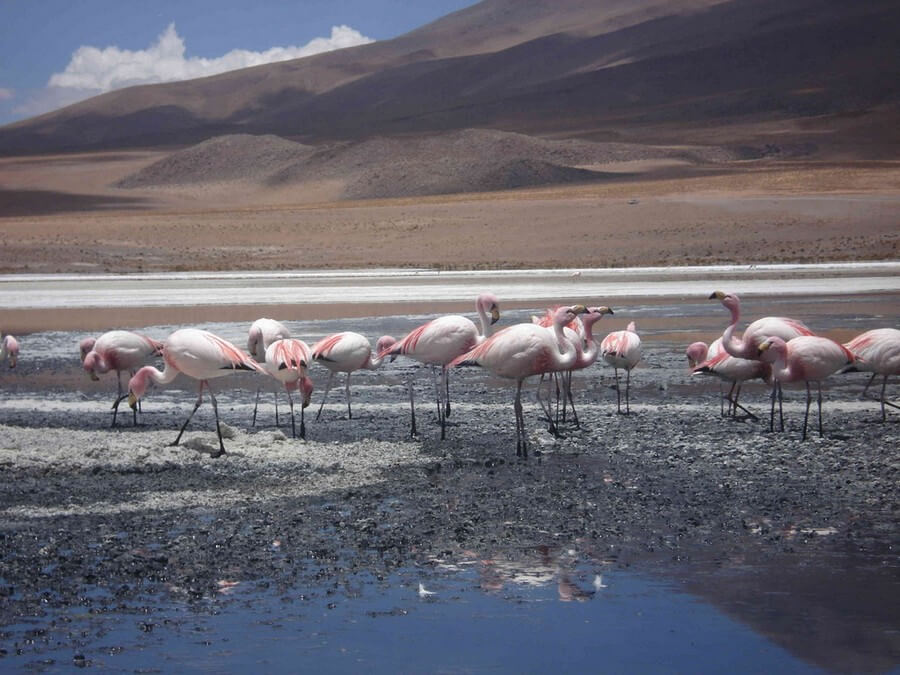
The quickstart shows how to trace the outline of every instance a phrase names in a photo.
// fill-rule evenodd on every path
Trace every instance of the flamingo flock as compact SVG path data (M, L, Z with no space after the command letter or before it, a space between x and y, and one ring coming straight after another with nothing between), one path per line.
M313 393L312 367L317 364L329 374L315 420L319 420L336 373L344 373L347 420L353 420L350 388L351 374L361 370L375 370L403 355L432 369L441 441L447 437L447 418L451 415L449 373L458 367L475 366L516 383L513 404L517 456L527 457L529 443L522 400L523 387L528 377L559 378L556 416L548 394L544 396L539 382L536 400L553 433L559 434L559 398L571 407L574 423L578 425L571 388L573 371L587 369L599 360L613 368L618 415L630 415L630 373L642 360L641 339L633 322L597 341L592 333L598 320L615 312L607 306L589 307L583 304L552 307L543 317L493 330L500 317L500 303L492 293L480 293L475 302L478 324L463 315L436 316L397 341L392 336L380 336L374 347L363 334L347 331L326 336L310 346L292 335L285 325L272 319L259 319L250 326L246 351L208 331L191 328L178 329L161 342L132 331L114 330L80 342L82 367L93 380L110 371L116 372L117 392L112 406L114 427L120 402L127 398L137 426L137 407L152 385L165 386L181 374L198 382L198 397L172 444L177 446L207 392L213 409L218 441L214 457L225 453L218 404L209 381L242 371L270 377L285 390L290 408L292 437L297 437L293 392L300 395L300 438L306 438L304 413ZM710 375L732 386L722 397L722 415L736 416L739 409L752 419L757 417L738 402L743 383L757 378L771 385L769 431L774 433L776 402L779 410L779 431L784 431L782 384L804 384L807 395L801 439L806 440L815 386L819 435L823 434L821 381L836 374L852 371L872 373L863 395L880 374L881 422L887 421L887 407L898 407L885 397L888 377L900 374L900 330L889 328L870 330L843 344L818 335L797 319L767 316L751 322L739 337L736 333L741 307L738 295L716 291L708 297L719 301L731 315L722 335L710 344L694 342L685 349L691 374ZM0 341L0 358L14 368L20 352L16 338L7 334ZM412 375L408 381L411 437L417 435ZM619 370L626 372L623 410ZM256 424L260 384L251 423ZM130 374L126 391L121 374ZM152 364L161 356L163 370Z

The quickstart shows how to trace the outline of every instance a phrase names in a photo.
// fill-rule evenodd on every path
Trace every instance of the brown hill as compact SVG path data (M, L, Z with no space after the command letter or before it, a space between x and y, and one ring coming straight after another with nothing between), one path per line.
M654 143L713 142L720 144L755 143L774 134L790 142L814 142L822 150L836 149L852 156L896 156L900 69L895 40L900 31L900 6L892 0L608 0L602 3L588 0L487 0L393 40L224 74L206 79L118 90L46 115L0 128L0 153L11 154L66 150L189 145L217 136L240 133L273 134L307 143L484 127L525 133Z
M491 191L523 187L603 180L612 175L594 169L599 165L650 160L675 160L694 164L738 159L738 152L714 147L692 146L668 147L572 139L552 140L493 130L471 129L414 137L378 138L322 144L315 148L272 136L241 135L218 137L174 153L116 182L118 188L177 187L239 180L279 188L317 181L336 181L343 185L341 196L346 199L361 199Z

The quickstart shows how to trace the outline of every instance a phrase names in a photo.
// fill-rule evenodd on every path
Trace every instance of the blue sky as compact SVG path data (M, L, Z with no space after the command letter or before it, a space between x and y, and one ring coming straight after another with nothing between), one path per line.
M0 125L39 114L86 97L131 84L195 77L246 65L301 56L320 51L395 37L473 3L477 0L193 0L143 2L127 0L0 0Z

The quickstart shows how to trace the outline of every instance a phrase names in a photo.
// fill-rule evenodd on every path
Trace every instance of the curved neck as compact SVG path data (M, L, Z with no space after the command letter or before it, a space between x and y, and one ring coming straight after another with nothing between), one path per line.
M129 383L129 387L135 394L140 399L146 391L148 385L151 380L156 384L161 385L167 384L173 381L180 371L175 368L167 362L163 371L158 370L155 366L146 366L140 369L133 377Z
M485 309L479 301L476 305L477 312L480 320L480 334L479 341L482 341L488 337L490 337L492 333L492 325Z
M747 359L758 360L758 356L755 345L746 343L743 341L733 337L735 329L740 317L739 307L731 309L732 320L730 324L726 329L722 336L722 347L731 357Z
M558 322L554 324L554 331L557 341L557 345L559 352L557 365L561 369L567 369L571 367L577 359L577 351L574 344L570 340L565 337L563 327Z

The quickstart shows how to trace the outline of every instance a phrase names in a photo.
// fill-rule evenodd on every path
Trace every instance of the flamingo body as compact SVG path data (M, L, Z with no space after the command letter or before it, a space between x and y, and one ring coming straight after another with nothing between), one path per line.
M302 397L301 402L301 423L300 434L301 438L305 438L305 423L303 411L309 406L313 387L312 382L307 373L311 357L310 347L304 341L294 338L286 338L273 341L266 349L264 367L269 374L284 385L288 397L291 413L291 420L292 436L296 438L296 431L292 390L300 392Z
M816 382L818 389L819 431L822 435L821 400L821 381L830 375L854 363L856 359L853 353L844 346L824 337L814 336L799 336L787 342L776 336L767 338L760 344L759 353L764 361L772 365L772 375L777 383L804 382L807 390L807 401L802 438L806 438L809 409L811 402L810 382ZM770 416L770 428L774 427L775 388L773 386L772 409Z
M600 347L600 353L605 362L614 367L617 396L617 412L621 413L621 398L618 371L622 367L626 372L626 413L630 413L630 372L640 361L642 356L641 340L636 331L634 322L630 322L625 330L616 331L609 334L602 341Z
M151 381L159 385L171 383L180 372L199 381L199 395L193 410L183 425L173 444L177 445L188 423L201 404L203 388L208 385L208 380L225 376L241 371L266 372L260 365L231 343L207 331L190 328L178 329L168 337L163 346L162 353L165 366L163 372L152 366L144 366L129 381L129 402L132 407L144 396ZM214 410L221 455L225 452L221 434L215 396L210 389L210 395Z
M118 405L128 396L123 391L121 376L123 372L134 374L136 370L161 354L162 343L139 333L122 330L112 330L95 339L91 337L81 341L82 365L92 380L99 380L99 375L111 371L115 371L117 380L117 397L113 405L113 417L112 426L116 424ZM134 410L134 421L137 422L137 411Z
M15 337L11 335L5 335L0 343L0 362L8 359L10 369L15 368L19 353L19 344Z
M892 328L883 328L867 331L844 345L859 357L855 365L856 370L871 372L872 375L863 392L863 396L876 376L883 375L880 397L882 417L882 422L886 421L886 405L897 406L892 403L886 403L886 386L888 378L892 375L900 375L900 330Z
M722 336L722 345L726 352L733 357L756 360L759 358L758 349L761 343L768 337L778 337L786 342L796 337L815 335L802 321L786 317L766 317L753 321L744 331L740 339L734 337L734 332L740 319L740 298L735 294L727 294L720 291L716 291L710 295L708 299L718 299L731 314L731 322Z

